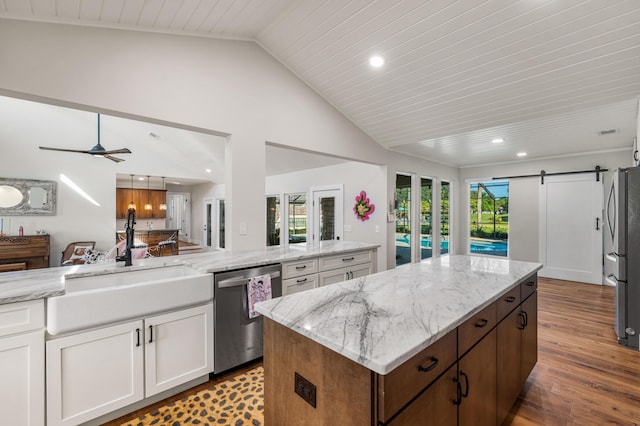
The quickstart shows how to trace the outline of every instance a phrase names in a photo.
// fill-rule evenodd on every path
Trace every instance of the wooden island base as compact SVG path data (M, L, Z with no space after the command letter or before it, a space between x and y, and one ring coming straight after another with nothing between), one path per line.
M499 425L506 417L537 360L537 275L533 274L481 311L386 375L381 375L268 318L264 317L265 422L266 426L312 425Z

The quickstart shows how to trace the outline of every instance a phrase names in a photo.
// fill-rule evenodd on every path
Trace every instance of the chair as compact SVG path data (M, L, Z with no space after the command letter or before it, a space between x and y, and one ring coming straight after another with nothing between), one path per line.
M60 262L60 266L64 266L81 264L85 264L85 249L95 249L95 241L85 241L83 242L75 242L69 243L65 250L62 253Z

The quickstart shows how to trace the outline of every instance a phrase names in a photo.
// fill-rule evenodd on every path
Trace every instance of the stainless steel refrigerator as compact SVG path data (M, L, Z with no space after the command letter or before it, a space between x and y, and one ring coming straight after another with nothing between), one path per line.
M615 330L620 344L639 349L640 317L640 167L615 170L608 192L606 206L605 247L610 247L605 257L605 278L608 283L615 286Z

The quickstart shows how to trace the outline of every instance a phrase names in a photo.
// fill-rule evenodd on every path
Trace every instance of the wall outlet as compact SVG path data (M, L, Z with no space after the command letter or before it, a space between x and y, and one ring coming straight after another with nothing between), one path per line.
M239 231L240 235L247 235L247 223L245 222L240 222L239 225Z
M294 381L295 385L294 391L308 403L313 407L316 408L316 386L295 371Z
M381 226L377 225L375 227L375 232L378 233L380 232L380 227Z

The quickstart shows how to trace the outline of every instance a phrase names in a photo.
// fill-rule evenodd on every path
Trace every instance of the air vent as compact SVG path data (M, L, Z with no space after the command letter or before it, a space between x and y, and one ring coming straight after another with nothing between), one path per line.
M616 129L610 129L608 130L603 130L598 132L598 135L601 136L609 135L618 133L618 130Z

